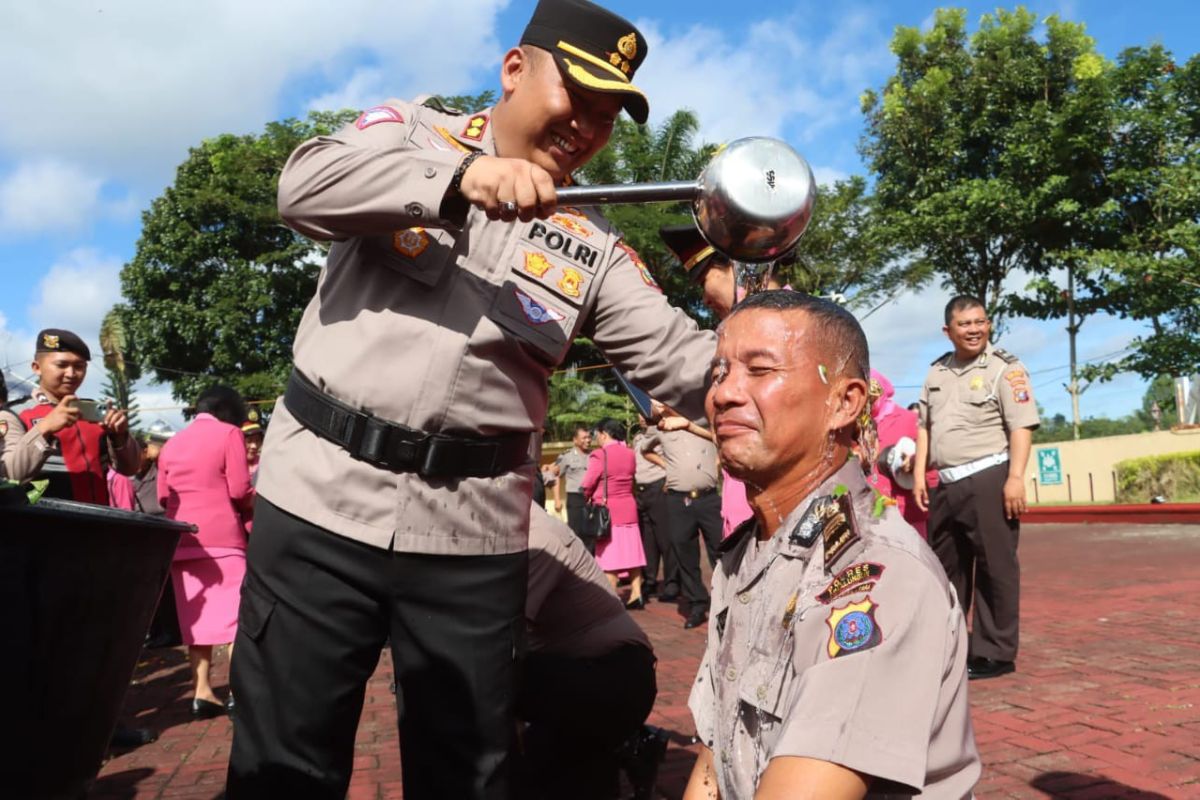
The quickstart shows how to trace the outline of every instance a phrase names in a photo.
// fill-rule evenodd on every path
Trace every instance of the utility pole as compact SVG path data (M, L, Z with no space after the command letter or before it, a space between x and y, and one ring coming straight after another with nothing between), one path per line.
M1072 401L1073 425L1073 438L1079 441L1081 423L1079 401L1080 390L1078 382L1076 348L1076 340L1079 327L1076 323L1075 312L1074 283L1074 261L1069 261L1067 267L1068 280L1067 297L1068 325L1066 329L1069 335L1070 382L1068 388Z

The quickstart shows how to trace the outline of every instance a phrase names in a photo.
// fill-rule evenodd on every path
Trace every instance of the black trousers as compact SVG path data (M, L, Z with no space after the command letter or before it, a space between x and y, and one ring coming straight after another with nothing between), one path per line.
M642 576L650 589L657 587L660 561L662 563L664 591L668 593L679 592L679 575L674 551L671 546L667 520L666 499L664 492L665 478L649 484L638 484L635 493L639 524L646 561Z
M655 658L647 647L630 643L598 657L582 658L531 653L524 665L518 704L518 717L528 724L523 735L523 756L517 795L521 800L614 800L618 796L619 762L617 748L638 731L652 709L656 695Z
M697 536L702 537L711 567L716 565L719 557L717 549L722 541L723 525L720 511L721 505L720 495L715 492L694 499L682 494L667 492L666 503L671 541L679 571L681 593L691 609L708 606L710 597L701 573L699 549L696 543Z
M954 483L941 485L932 492L928 523L929 541L942 564L965 613L973 607L969 651L972 656L1008 661L1016 660L1019 640L1020 567L1018 557L1019 519L1007 520L1004 514L1003 488L1010 466L1006 463L991 467Z
M595 554L595 538L587 527L585 511L586 501L582 492L566 492L566 508L568 525L585 546L589 553Z
M344 798L351 777L355 735L362 708L366 682L375 669L385 640L390 639L395 668L405 798L483 798L508 800L516 687L516 663L524 644L524 610L528 564L527 553L487 556L447 556L390 552L341 537L292 516L259 497L243 587L231 682L238 701L226 796L232 800L266 798Z

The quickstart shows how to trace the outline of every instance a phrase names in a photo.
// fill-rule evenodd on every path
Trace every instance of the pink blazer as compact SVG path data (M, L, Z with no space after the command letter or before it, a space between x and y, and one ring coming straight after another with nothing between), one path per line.
M162 448L158 463L157 496L168 518L194 523L200 529L197 534L184 533L178 548L246 548L246 534L241 521L241 510L249 508L255 493L250 482L243 434L238 427L223 422L208 414L200 413L193 422L169 440Z
M602 448L594 450L589 455L587 469L581 483L581 490L588 499L597 504L608 506L613 525L628 525L637 523L637 509L633 491L636 464L634 451L622 442L613 442ZM608 497L605 496L604 481L605 458L607 458L607 477Z

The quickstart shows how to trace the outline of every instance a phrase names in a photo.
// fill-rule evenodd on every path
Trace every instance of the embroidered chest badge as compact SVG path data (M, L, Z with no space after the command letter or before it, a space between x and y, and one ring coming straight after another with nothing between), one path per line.
M393 233L393 248L399 253L409 258L415 258L425 251L430 243L430 238L423 228L418 226Z
M470 118L467 123L461 134L461 137L475 141L482 141L489 119L486 114L478 114Z
M551 222L569 232L584 238L590 238L592 235L592 230L586 225L570 214L560 213L549 217Z
M885 566L872 562L859 562L848 567L837 574L817 597L820 602L827 605L837 598L847 594L870 591L884 572Z
M882 632L875 618L875 612L878 607L869 596L863 601L832 609L827 621L830 628L830 636L827 649L830 658L835 658L875 647L883 641Z
M540 279L552 268L552 265L546 257L540 253L534 252L526 252L524 259L524 270L528 273Z
M984 381L982 376L976 375L970 380L969 387L971 391L980 391L984 386Z
M6 435L8 431L8 425L7 421L0 420L0 438Z
M513 290L520 304L525 317L533 324L540 325L550 322L557 322L565 319L565 315L538 301L529 295L519 290Z
M378 106L365 110L355 122L356 129L363 130L379 123L403 123L405 120L399 111L389 106Z
M584 281L582 274L575 269L567 267L563 269L563 274L557 284L564 294L573 298L579 298L581 295L581 287Z

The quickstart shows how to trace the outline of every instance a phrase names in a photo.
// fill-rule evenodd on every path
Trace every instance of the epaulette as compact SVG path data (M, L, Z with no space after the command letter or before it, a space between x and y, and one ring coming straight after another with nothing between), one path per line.
M724 554L729 552L736 548L739 543L757 528L757 519L752 516L740 525L723 541L719 544L717 549L719 553Z
M949 357L953 355L953 351L947 351L941 355L931 362L931 366L936 365L944 361Z
M442 97L435 95L417 97L417 104L449 115L460 116L464 114L464 110L458 108L447 104Z
M992 350L992 355L1006 363L1013 363L1019 360L1016 356L1002 349L996 348Z

